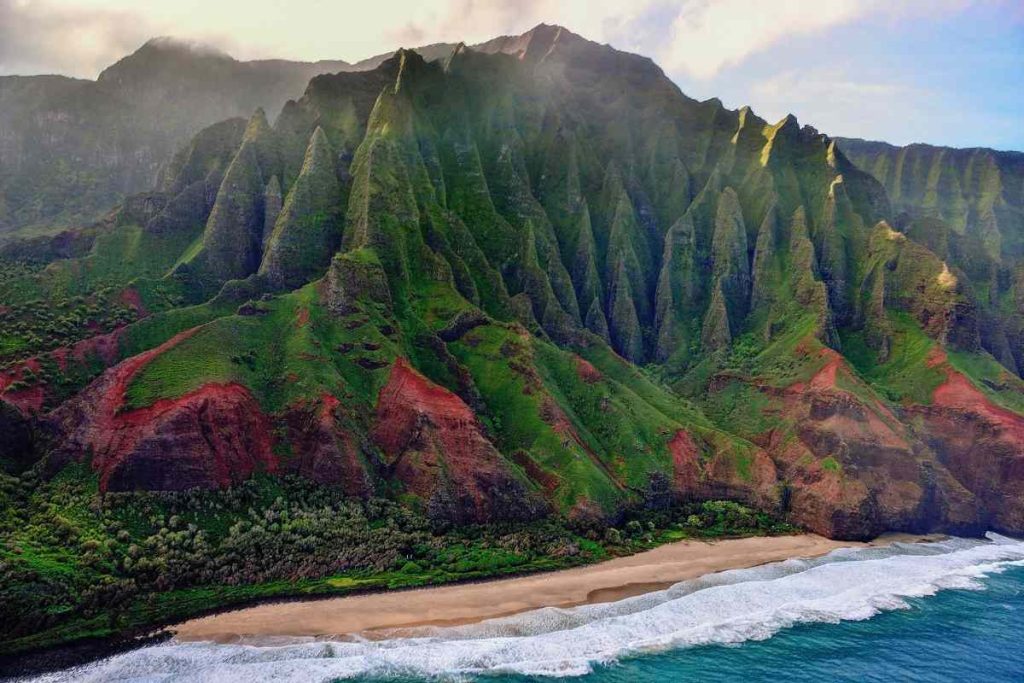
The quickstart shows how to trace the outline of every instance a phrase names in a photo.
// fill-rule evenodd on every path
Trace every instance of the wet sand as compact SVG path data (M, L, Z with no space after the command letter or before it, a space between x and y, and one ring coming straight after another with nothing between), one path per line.
M772 537L756 537L715 541L684 541L668 544L646 552L585 567L492 581L344 597L261 605L190 620L169 628L179 641L249 642L254 644L278 637L339 637L356 633L363 637L388 637L397 629L470 623L545 607L569 607L583 604L613 601L665 588L677 582L728 569L745 568L796 557L814 557L842 547L862 547L870 544L830 540L813 534ZM918 536L888 535L870 543L876 545L899 541L925 540Z

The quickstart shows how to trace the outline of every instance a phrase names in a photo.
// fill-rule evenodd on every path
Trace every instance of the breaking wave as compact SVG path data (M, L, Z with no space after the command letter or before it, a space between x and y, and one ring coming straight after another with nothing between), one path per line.
M926 544L896 544L883 548L843 549L809 561L796 559L749 569L726 571L674 585L668 589L616 602L565 609L547 608L467 626L421 629L411 636L380 640L346 640L282 639L272 645L222 645L210 643L171 643L142 648L88 665L42 677L49 681L327 681L349 678L425 678L465 680L483 674L505 673L560 677L586 675L594 666L645 653L710 644L732 644L765 639L795 624L865 620L883 611L908 608L907 598L927 597L945 589L981 589L980 579L1011 566L1024 566L1024 543L989 533L987 540L952 539Z

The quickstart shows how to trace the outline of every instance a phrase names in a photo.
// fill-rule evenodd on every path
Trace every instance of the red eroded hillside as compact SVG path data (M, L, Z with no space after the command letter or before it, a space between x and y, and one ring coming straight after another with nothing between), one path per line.
M387 384L381 389L377 403L373 438L386 458L386 467L405 488L433 505L450 508L450 519L477 521L521 515L530 508L525 487L485 434L472 409L458 396L425 378L401 357L392 366Z
M207 384L183 396L162 400L143 408L125 410L125 392L132 379L152 360L194 334L198 328L192 328L175 336L160 346L128 359L107 371L83 393L54 412L52 422L63 437L60 447L52 457L51 466L73 459L90 458L92 467L100 473L100 490L177 490L224 487L247 478L257 469L276 470L277 463L272 451L269 425L249 391L240 385Z

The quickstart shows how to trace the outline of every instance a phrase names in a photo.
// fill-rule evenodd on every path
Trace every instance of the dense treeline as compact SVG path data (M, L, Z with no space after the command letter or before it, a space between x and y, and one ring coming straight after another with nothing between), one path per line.
M223 492L97 494L94 480L76 465L49 482L37 481L34 474L0 479L0 534L5 539L0 553L0 635L8 652L89 635L112 635L224 605L263 597L403 587L578 565L687 537L786 532L792 528L733 503L719 501L626 514L617 528L584 527L559 518L530 523L443 529L433 527L424 515L391 501L346 499L337 491L297 479L259 478Z
M123 290L112 283L96 282L87 288L76 282L64 282L54 291L44 291L34 283L33 278L39 269L29 263L11 261L0 258L0 336L0 369L9 369L19 361L105 333L135 321L139 318L139 312L123 295ZM34 383L31 378L24 378L24 384L29 387Z

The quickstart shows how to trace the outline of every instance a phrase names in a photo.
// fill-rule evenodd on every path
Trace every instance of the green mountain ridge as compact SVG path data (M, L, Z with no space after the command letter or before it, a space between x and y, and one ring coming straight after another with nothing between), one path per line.
M0 143L0 241L13 231L23 235L51 234L63 227L81 227L99 219L127 195L150 189L175 150L205 126L232 116L248 116L258 105L276 111L289 99L300 94L306 82L314 75L351 67L341 60L309 63L280 60L239 61L217 51L163 38L150 40L136 51L103 71L95 81L57 76L0 76L0 127L6 131Z
M391 57L390 51L352 63L339 60L300 62L277 59L240 61L215 48L162 36L148 41L135 52L107 68L94 81L55 75L23 76L0 76L0 124L6 133L0 141L0 243L15 236L52 235L66 228L80 228L100 219L127 196L150 189L176 150L206 126L230 116L247 116L257 107L276 113L288 99L298 97L311 76L338 72L372 70ZM447 59L455 44L439 43L415 48L428 60ZM508 38L491 41L477 48L490 52L516 48Z
M1024 322L1020 313L1019 298L1022 285L1020 266L1024 251L1024 154L986 149L952 149L919 144L901 148L881 143L842 139L842 144L857 164L877 177L885 186L897 215L895 226L970 277L984 320L981 330L983 347L1012 371L1024 367Z
M212 125L179 150L154 191L131 197L103 222L52 241L13 241L1 253L0 303L5 324L0 392L12 438L1 453L7 472L46 479L69 472L96 487L98 500L138 491L235 490L247 481L294 476L355 498L390 498L445 528L552 517L601 526L635 509L729 498L832 538L868 538L883 531L1024 532L1024 387L1018 353L1024 286L1013 164L999 167L999 181L977 182L978 151L948 152L938 161L909 161L917 152L832 139L790 116L772 125L750 111L687 98L651 60L598 45L557 26L542 25L521 36L505 37L431 61L402 49L371 70L320 75L270 123L264 111ZM962 191L953 199L920 176L887 176L893 156Z

